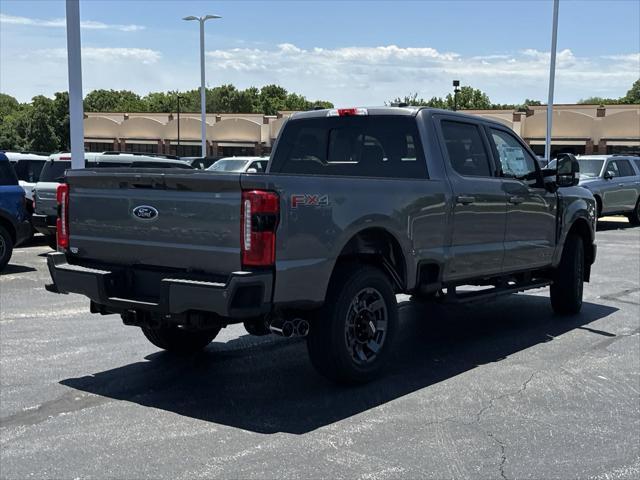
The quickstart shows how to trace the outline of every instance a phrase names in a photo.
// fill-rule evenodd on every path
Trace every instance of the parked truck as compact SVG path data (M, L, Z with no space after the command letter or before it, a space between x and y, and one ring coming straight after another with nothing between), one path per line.
M125 324L137 326L154 345L170 351L193 352L206 347L224 326L242 322L250 334L306 335L310 359L319 372L336 382L365 382L377 376L389 355L398 326L397 293L443 304L491 299L499 295L549 286L552 309L560 315L576 314L581 310L583 287L596 256L595 234L596 204L590 192L577 186L578 164L571 156L561 159L555 171L541 170L531 149L505 125L483 118L428 108L386 107L320 110L294 114L283 126L264 174L217 173L194 171L85 169L67 171L66 182L58 188L58 251L49 255L48 264L53 281L48 290L60 293L73 292L88 296L93 314L120 314Z

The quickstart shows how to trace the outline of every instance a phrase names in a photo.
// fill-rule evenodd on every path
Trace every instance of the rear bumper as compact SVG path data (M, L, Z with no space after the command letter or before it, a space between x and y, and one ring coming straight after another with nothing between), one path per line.
M183 314L190 311L210 312L226 318L246 318L260 315L269 312L271 308L273 273L233 272L225 283L190 279L183 276L179 278L169 272L159 280L157 298L124 298L122 292L134 290L120 284L133 276L131 270L115 266L98 269L69 264L64 253L57 252L48 255L47 261L53 284L47 286L47 290L59 293L76 293L84 295L110 312L116 313L137 310L161 314Z
M40 233L47 235L56 235L56 221L57 219L55 215L46 215L38 214L34 213L31 218L31 222L34 229Z

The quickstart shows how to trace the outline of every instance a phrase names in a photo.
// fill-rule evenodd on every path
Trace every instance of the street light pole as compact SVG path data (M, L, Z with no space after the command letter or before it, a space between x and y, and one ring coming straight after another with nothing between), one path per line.
M73 169L84 168L84 155L83 108L81 55L80 19L79 8L79 0L66 0L66 20L68 71L69 93L70 136L71 158L71 164Z
M457 111L457 96L460 91L459 84L460 86L460 81L458 80L453 80L454 94L454 106L453 110L456 111Z
M176 155L180 156L179 155L180 139L180 111L181 113L180 106L180 102L181 96L177 94L177 146Z
M551 159L551 147L552 125L552 119L554 95L555 72L556 64L557 34L558 20L559 0L554 0L553 11L552 38L550 57L550 67L549 86L547 108L547 124L545 144L545 158L548 163Z
M210 19L218 19L223 17L216 15L204 15L206 16L198 17L192 16L184 17L183 20L190 21L199 20L200 30L200 53L201 87L201 131L202 153L202 157L207 157L206 140L206 109L205 86L205 54L204 47L205 49L204 36L204 23Z

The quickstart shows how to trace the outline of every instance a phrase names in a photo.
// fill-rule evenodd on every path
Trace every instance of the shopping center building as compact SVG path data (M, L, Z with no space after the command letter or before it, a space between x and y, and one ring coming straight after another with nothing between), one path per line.
M87 112L84 121L85 145L87 151L123 151L196 156L201 155L201 122L199 113L181 113L179 125L177 113L99 113ZM554 105L552 139L552 156L560 152L568 152L577 154L606 153L640 153L640 105L572 105ZM261 155L268 154L283 124L293 112L281 112L273 116L258 114L208 114L206 119L207 151L208 156ZM546 130L546 106L534 106L524 110L470 110L465 112L495 120L511 128L529 144L537 154L543 155Z

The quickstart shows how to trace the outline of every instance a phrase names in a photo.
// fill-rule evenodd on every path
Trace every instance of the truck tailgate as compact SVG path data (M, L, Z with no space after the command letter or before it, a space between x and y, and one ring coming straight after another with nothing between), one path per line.
M126 265L140 265L212 273L228 273L241 270L240 237L240 220L241 188L238 174L216 174L199 171L168 173L164 170L133 170L102 169L98 170L73 170L68 172L67 179L70 188L69 209L70 253L82 259Z

